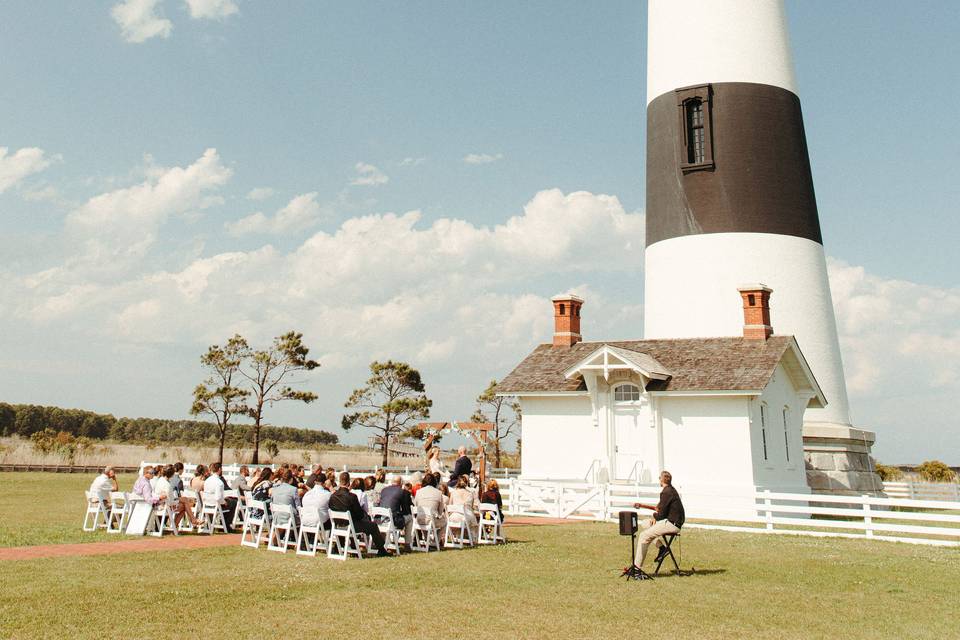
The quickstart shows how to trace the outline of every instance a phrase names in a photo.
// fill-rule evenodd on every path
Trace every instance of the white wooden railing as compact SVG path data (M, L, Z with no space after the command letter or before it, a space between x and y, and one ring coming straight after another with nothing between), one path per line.
M960 501L960 484L954 482L948 483L934 483L906 481L902 482L883 482L884 492L888 497L933 500Z
M784 493L763 490L751 493L687 492L679 487L687 511L687 527L763 533L860 538L934 545L960 546L960 501L930 500L879 497ZM600 484L509 479L500 483L506 513L514 515L548 516L558 518L615 521L620 511L631 510L634 502L656 503L660 488L652 485Z

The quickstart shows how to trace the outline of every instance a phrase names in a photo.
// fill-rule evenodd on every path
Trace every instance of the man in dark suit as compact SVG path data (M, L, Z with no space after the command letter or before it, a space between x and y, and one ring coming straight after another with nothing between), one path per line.
M356 495L350 491L350 474L344 470L339 476L339 487L330 497L328 507L330 511L346 511L350 513L356 533L364 533L370 536L377 551L378 557L390 555L384 548L384 538L378 527L363 510Z
M451 488L456 486L458 478L462 475L467 476L471 473L472 468L472 464L466 453L466 447L460 446L458 449L458 457L455 463L454 469L450 477L448 484Z
M412 510L413 502L410 493L402 487L402 477L398 474L391 474L389 485L381 491L380 506L391 510L394 526L404 532L404 540L409 550L412 540L412 533L413 523Z

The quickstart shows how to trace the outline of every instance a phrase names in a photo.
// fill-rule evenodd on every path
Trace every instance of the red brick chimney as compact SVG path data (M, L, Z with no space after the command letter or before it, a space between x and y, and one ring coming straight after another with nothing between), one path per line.
M769 301L772 289L763 284L748 284L738 288L743 301L744 324L743 329L743 337L747 339L765 340L773 334L770 315Z
M580 329L580 310L584 300L572 294L564 294L552 298L555 317L555 329L553 340L553 347L569 347L582 340Z

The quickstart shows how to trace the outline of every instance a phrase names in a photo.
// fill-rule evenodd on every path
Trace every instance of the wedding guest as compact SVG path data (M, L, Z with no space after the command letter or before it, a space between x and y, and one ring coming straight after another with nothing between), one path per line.
M106 466L103 470L93 481L90 486L89 491L93 496L97 497L109 507L110 502L110 491L119 491L119 484L117 480L115 471L112 466Z
M243 492L248 492L251 488L248 482L248 478L250 475L249 468L245 465L241 465L238 476L231 481L230 486L231 489Z
M416 493L414 500L414 504L418 509L422 508L427 510L431 510L434 514L434 524L441 530L446 525L445 508L446 501L441 491L437 488L438 478L431 473L427 473L423 477L421 486ZM418 518L421 524L427 524L426 519L420 518L418 513Z
M495 479L491 479L487 484L487 489L480 495L480 503L496 504L499 510L499 517L502 523L504 516L502 498L499 489L499 485Z
M147 465L143 470L141 475L136 482L133 488L133 493L139 496L141 500L154 505L160 500L154 494L152 490L151 481L155 479L154 472L154 467Z
M371 537L378 556L385 556L389 555L384 546L384 538L378 527L363 510L355 493L350 489L351 483L350 473L343 471L339 477L339 487L331 496L328 506L331 511L348 511L351 515L355 530L359 533L365 533Z
M413 503L411 494L402 486L402 477L398 474L391 474L389 478L390 484L383 489L380 495L380 506L390 509L395 527L404 532L404 540L409 550L412 540L412 529L414 521L412 514Z

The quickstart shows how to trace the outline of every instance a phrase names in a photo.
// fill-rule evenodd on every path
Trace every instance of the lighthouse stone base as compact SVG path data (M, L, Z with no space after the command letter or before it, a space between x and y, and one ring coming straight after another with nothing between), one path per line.
M882 494L883 486L880 478L875 472L870 456L872 446L876 439L874 432L845 425L825 423L805 423L803 429L803 441L807 480L810 489L815 493L846 495Z

